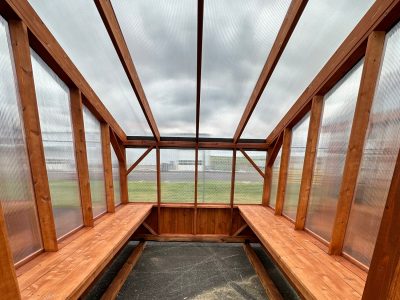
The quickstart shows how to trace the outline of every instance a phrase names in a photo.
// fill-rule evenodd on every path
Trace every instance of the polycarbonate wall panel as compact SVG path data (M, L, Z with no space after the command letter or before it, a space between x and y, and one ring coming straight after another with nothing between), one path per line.
M386 201L400 145L400 63L399 59L400 47L400 25L398 25L388 33L383 63L370 117L369 125L357 185L349 219L343 251L369 267L370 264Z
M120 178L119 161L114 149L112 145L111 146L111 151L112 171L113 180L114 198L114 202L115 206L121 204L121 197L120 182Z
M309 1L275 69L243 134L243 138L265 138L273 129L305 90L318 73L372 5L374 0L353 1L343 0L317 0Z
M58 239L78 227L83 225L82 218L82 214L73 140L72 127L70 113L70 106L69 89L45 63L41 59L35 52L31 50L33 72L36 92L45 157L56 229Z
M262 204L262 198L264 178L260 174L240 151L237 151L235 175L235 180L234 203L237 204ZM246 153L261 170L263 173L265 168L266 154L265 152L257 151L246 151Z
M22 260L28 256L42 249L41 235L36 210L35 199L33 191L29 163L25 146L23 127L17 93L13 67L12 53L7 21L0 17L0 134L0 199L3 210L14 262L16 263Z
M101 126L100 123L94 115L90 112L88 108L84 107L83 112L85 131L86 147L88 164L90 184L92 204L93 216L95 217L107 211L105 188L104 167L103 163L102 148Z
M290 154L288 170L286 187L284 204L283 209L283 214L293 220L296 218L302 175L304 159L306 150L307 141L309 124L310 118L309 112L292 130L292 137Z
M128 176L128 193L130 202L157 202L157 175L156 154L156 150L152 150ZM137 159L148 149L126 149L127 161L127 168L137 161Z
M363 61L361 61L340 81L331 89L324 99L324 105L316 158L306 222L306 228L310 230L325 240L330 241L340 189L350 134L359 87L362 71Z
M120 125L127 135L150 135L152 134L135 95L98 11L94 1L80 0L54 0L50 1L34 0L29 0L29 2L57 40L109 111Z
M272 0L268 1L250 0L246 1L240 0L204 0L204 21L201 94L200 133L205 136L224 137L231 138L238 124L264 65L286 14L291 0ZM224 122L220 122L223 115Z
M156 0L137 0L133 1L119 0L111 0L112 4L135 65L144 90L149 101L160 132L162 136L195 136L196 94L197 48L197 0L166 0L162 1Z
M272 168L272 176L270 194L269 206L270 206L275 209L276 203L278 184L279 180L280 168L281 160L282 148L278 153Z
M195 167L195 150L161 149L160 151L161 173L161 201L171 203L194 203Z
M233 151L215 150L199 150L198 159L198 203L223 203L227 204L230 203L231 180L232 172L232 161Z

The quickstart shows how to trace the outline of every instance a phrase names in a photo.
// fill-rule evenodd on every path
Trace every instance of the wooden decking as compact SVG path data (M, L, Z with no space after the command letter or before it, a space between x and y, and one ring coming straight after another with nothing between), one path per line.
M129 239L134 232L151 212L152 204L129 204L123 206L113 214L108 214L102 217L98 224L91 228L83 228L62 244L60 250L56 252L47 252L42 254L27 264L17 270L18 281L21 293L22 299L76 299L82 294Z
M283 217L274 216L273 212L268 208L260 206L238 206L241 214L251 228L258 237L264 246L287 277L302 296L307 299L361 299L365 284L366 276L366 272L362 271L339 256L330 256L311 235L303 231L296 231L293 224Z

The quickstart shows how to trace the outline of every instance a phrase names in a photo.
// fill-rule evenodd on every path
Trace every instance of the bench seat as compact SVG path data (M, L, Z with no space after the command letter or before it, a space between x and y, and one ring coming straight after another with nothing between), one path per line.
M240 205L239 210L242 216L249 226L254 232L273 259L299 293L306 299L361 299L365 284L366 276L366 272L360 269L340 256L332 256L327 254L326 249L321 247L321 243L305 231L298 231L294 230L294 225L284 217L276 216L270 208L256 205Z
M99 219L98 224L92 228L83 228L73 235L63 246L56 252L45 252L17 270L17 276L22 299L76 299L87 289L101 272L118 252L126 243L135 231L151 212L152 204L128 204L121 206L114 214L107 214Z

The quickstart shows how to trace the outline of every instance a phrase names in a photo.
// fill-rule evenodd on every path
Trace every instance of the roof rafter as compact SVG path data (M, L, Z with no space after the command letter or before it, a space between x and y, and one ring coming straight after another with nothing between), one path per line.
M98 10L116 51L130 83L136 95L143 112L152 132L154 137L158 142L160 139L160 134L149 104L142 86L130 53L119 24L110 0L95 0L95 3Z
M204 0L198 0L198 6L197 29L197 71L196 94L196 141L198 141L199 135L200 110L201 91L202 57L202 52L203 32L203 28L204 6Z
M235 144L237 143L245 128L263 92L265 87L269 80L293 32L308 1L309 0L292 0L292 1L280 29L273 45L267 59L259 78L250 97L234 135L233 139Z

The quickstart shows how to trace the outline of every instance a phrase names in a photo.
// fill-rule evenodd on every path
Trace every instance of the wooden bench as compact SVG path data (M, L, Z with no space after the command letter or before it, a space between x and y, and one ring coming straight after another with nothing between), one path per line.
M366 281L366 272L360 269L340 256L334 256L328 255L322 244L305 231L298 231L294 230L294 226L290 221L283 217L275 216L273 211L269 208L261 206L249 205L239 206L240 213L279 267L300 294L307 299L361 299Z
M61 249L56 252L47 252L40 255L28 263L17 270L18 281L21 293L22 299L76 299L87 289L101 272L118 252L126 243L135 231L151 212L152 204L128 204L122 206L114 213L103 216L93 228L84 228L80 230L61 244Z

